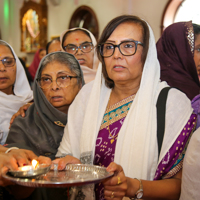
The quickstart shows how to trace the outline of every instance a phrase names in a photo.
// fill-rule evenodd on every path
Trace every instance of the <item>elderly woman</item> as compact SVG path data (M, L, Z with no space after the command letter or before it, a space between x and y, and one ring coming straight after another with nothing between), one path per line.
M8 134L9 128L9 123L11 118L14 113L16 113L21 106L29 102L33 99L33 95L23 67L20 61L13 50L11 46L4 41L0 40L0 103L0 144L4 144L6 140Z
M83 76L78 62L73 55L63 52L56 52L47 55L41 62L35 79L33 92L34 94L34 103L29 107L25 117L18 116L12 124L6 143L10 146L14 146L32 150L35 154L40 155L47 156L53 159L54 157L63 135L64 128L67 122L67 118L68 108L83 85Z
M89 31L83 28L74 28L63 32L60 37L62 48L62 50L72 54L76 57L80 64L84 75L84 79L86 83L90 82L90 81L94 80L98 66L100 65L97 56L96 51L95 53L94 48L96 45L96 40L92 33Z
M93 80L94 80L98 66L101 65L98 60L96 52L95 53L94 48L96 45L96 40L92 33L89 31L83 28L74 28L63 32L60 37L61 45L61 50L69 53L74 55L79 62L80 65L83 72L85 83L87 83ZM47 53L52 52L58 51L59 50L58 46L59 40L55 39L51 41L53 42L49 42L46 47ZM23 117L26 116L24 112L28 109L29 105L25 105L21 107L17 113L12 116L10 123L12 124L15 118L19 115Z
M94 48L96 45L96 40L92 33L89 31L83 28L74 28L63 32L60 37L61 45L61 50L69 53L74 55L79 62L82 70L83 72L85 83L87 83L93 80L94 80L98 66L101 65L98 60L96 52L95 53ZM59 50L58 46L59 40L55 39L51 41L53 42L49 42L46 47L47 53L54 52ZM23 118L25 115L24 111L25 112L29 107L29 105L25 105L21 107L17 113L12 116L10 123L12 124L15 118L20 114Z
M181 174L182 162L187 142L195 125L196 117L192 110L190 100L181 92L175 89L170 89L166 104L165 123L164 136L160 153L159 153L157 141L157 124L156 105L158 97L162 89L169 86L165 82L160 82L160 67L157 57L155 42L152 30L145 21L137 17L124 15L113 19L105 28L98 43L98 53L99 57L102 62L102 67L98 69L95 81L84 86L69 109L69 120L65 130L64 135L57 153L56 157L66 156L55 161L59 164L59 169L63 169L66 163L72 162L73 158L79 159L83 163L88 163L107 167L108 171L115 172L116 175L104 182L104 186L98 185L95 190L96 195L96 199L122 199L123 197L143 199L178 199L180 194L181 182ZM84 196L90 195L88 199L92 199L92 193L87 191L93 187L88 187L77 194Z
M43 58L39 66L34 83L33 91L34 97L34 103L29 107L25 117L18 116L14 121L12 125L6 142L9 147L17 147L32 150L37 156L46 156L54 160L54 158L63 135L64 129L67 122L67 115L69 107L72 102L84 83L82 72L79 64L73 55L65 52L56 52L49 54ZM33 191L35 192L30 191L28 199L67 199L67 193L65 188L61 189L49 189L39 188ZM15 186L12 190L16 190Z

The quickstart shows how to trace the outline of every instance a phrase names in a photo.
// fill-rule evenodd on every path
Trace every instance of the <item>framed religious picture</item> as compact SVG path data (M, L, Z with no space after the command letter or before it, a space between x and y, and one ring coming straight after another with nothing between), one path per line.
M21 51L29 53L34 52L36 52L38 48L43 47L45 47L47 42L47 9L46 0L24 0L23 6L20 10L20 15L21 35Z

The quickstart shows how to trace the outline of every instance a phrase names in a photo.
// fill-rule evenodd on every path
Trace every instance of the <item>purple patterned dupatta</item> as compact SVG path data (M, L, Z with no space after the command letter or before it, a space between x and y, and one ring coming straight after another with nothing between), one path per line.
M125 99L124 99L116 104L107 108L102 121L101 125L96 142L94 162L93 163L100 166L107 167L110 163L114 161L115 150L118 134L129 110L132 104L135 95L133 95ZM167 153L158 165L155 175L154 180L164 179L165 178L169 178L173 176L182 168L182 164L185 153L189 139L195 129L196 123L196 114L192 114L189 120L174 143L171 147ZM100 200L104 200L104 191L103 186L100 182L100 184L96 185L95 189L96 199Z
M154 180L164 179L169 178L173 176L182 168L183 160L187 146L191 136L194 131L196 127L196 118L197 120L196 114L193 113L190 117L189 121L187 123L181 132L176 140L167 153L161 161L158 166L155 175Z
M94 161L94 165L98 165L106 167L112 162L114 161L114 157L116 144L118 135L119 132L132 103L135 96L136 95L133 95L107 108L103 118L99 133L96 142L95 154ZM100 183L101 184L97 185L95 189L96 199L99 199L104 200L104 192L102 184Z

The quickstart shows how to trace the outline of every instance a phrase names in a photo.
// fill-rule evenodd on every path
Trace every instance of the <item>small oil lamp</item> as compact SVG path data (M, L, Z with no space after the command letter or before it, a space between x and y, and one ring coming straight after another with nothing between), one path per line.
M46 173L50 170L50 166L45 164L39 164L39 162L37 160L33 159L31 163L31 165L27 165L22 167L18 167L18 170L14 171L9 171L9 173L10 173L15 177L24 177L24 178L28 177L32 177Z
M36 170L39 165L39 162L37 160L33 159L31 162L31 165L28 165L21 167L18 168L18 171L27 171Z

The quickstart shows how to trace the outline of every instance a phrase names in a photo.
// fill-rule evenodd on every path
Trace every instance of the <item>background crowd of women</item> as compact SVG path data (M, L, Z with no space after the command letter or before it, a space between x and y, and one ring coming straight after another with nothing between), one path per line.
M192 134L199 126L199 91L200 85L198 76L200 65L200 26L187 22L176 23L166 28L159 41L155 43L153 32L147 22L135 16L125 15L114 18L107 24L97 44L93 34L86 29L75 28L62 33L60 39L55 39L48 43L46 49L47 55L30 67L30 72L34 80L32 93L23 68L12 47L4 41L0 41L0 113L1 145L6 144L6 147L0 146L0 151L5 153L0 154L0 185L9 187L10 195L4 186L3 192L6 197L34 199L48 199L52 198L66 199L66 189L27 189L26 192L21 188L3 179L1 174L29 162L34 158L46 163L57 162L59 169L64 169L67 163L74 163L93 164L107 167L107 170L115 172L115 176L96 186L90 185L76 188L76 192L82 199L120 199L125 198L160 199L191 199L191 194L195 194L193 199L197 199L200 195L194 187L186 189L188 177L195 177L190 179L191 185L196 183L199 179L194 174L196 168L190 154L196 158L199 154L187 144L191 140L191 144L198 144L199 130ZM166 100L165 127L162 148L158 151L157 138L157 110L156 103L162 90L171 86ZM14 116L10 129L10 119L21 107L20 116ZM40 49L36 54L40 54L45 49ZM192 162L193 170L190 171Z

